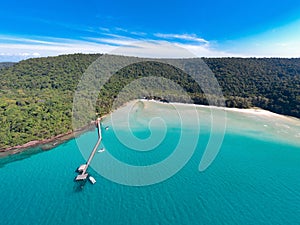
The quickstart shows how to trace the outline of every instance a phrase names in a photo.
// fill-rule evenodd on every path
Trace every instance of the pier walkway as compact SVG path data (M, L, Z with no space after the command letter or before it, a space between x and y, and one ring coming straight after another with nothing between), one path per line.
M100 118L99 117L96 121L96 124L98 132L98 138L97 142L88 159L86 163L80 166L77 171L82 174L77 175L75 179L77 181L84 180L88 177L88 173L86 173L87 170L97 150L97 149L101 142L102 138L100 122Z

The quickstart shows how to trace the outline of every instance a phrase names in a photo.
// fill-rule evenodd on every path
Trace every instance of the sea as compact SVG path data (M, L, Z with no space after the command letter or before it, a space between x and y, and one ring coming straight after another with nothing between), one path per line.
M153 102L154 101L133 101L104 118L101 123L102 142L87 172L95 179L97 183L73 181L77 174L76 169L85 162L97 141L98 135L96 128L47 151L43 151L38 147L0 159L0 199L1 211L0 224L7 225L18 224L23 225L30 224L70 224L159 225L180 224L184 225L211 224L278 224L282 225L300 224L300 121L295 118L287 117L261 110L232 110L215 107Z

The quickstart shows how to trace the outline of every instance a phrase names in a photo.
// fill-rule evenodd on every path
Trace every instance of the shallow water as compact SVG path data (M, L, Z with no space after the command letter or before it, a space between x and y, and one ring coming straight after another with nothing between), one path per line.
M227 112L227 128L220 151L213 163L203 172L199 171L198 166L210 136L211 124L207 118L212 114L205 108L199 108L201 129L195 128L195 118L190 117L188 105L180 113L189 115L183 124L177 121L178 109L171 113L168 105L158 106L156 102L145 105L140 104L130 108L130 128L137 141L148 140L146 146L155 149L140 148L132 142L132 147L121 138L132 141L131 135L127 128L127 118L122 110L115 112L115 119L113 125L110 116L103 121L103 127L110 126L108 130L103 129L103 145L107 151L96 154L89 172L98 181L94 186L87 182L83 188L72 180L77 175L74 171L85 159L96 142L97 134L96 130L84 134L57 147L53 150L31 155L24 153L8 158L0 160L1 184L0 182L1 224L166 224L300 224L300 145L297 138L279 138L275 135L279 129L264 130L264 125L273 126L282 125L292 136L299 132L296 120L286 126L286 122L274 117L268 122L259 117ZM186 164L170 178L148 186L137 186L123 185L104 178L108 173L118 175L120 167L114 167L109 157L115 158L127 165L133 165L138 167L159 164L180 149L175 150L183 131L192 139L184 144L186 148L192 147L196 132L198 138L195 150ZM166 164L164 170L152 175L151 179L158 179L167 174L173 165ZM123 171L125 180L132 182L136 181L128 171ZM153 116L161 119L153 120L149 126L149 122ZM140 177L141 182L149 178ZM242 122L243 126L235 126ZM157 146L156 140L161 141ZM248 127L244 124L253 124ZM262 130L257 129L258 125Z

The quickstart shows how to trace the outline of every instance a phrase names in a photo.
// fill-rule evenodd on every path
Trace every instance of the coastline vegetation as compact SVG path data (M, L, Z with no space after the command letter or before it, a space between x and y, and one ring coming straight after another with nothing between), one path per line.
M73 96L80 78L87 68L101 55L97 54L75 54L53 57L30 59L14 64L7 63L0 66L0 149L5 149L14 146L23 144L33 140L41 140L72 131L72 106ZM212 71L219 83L224 95L226 106L241 108L258 107L278 113L300 118L300 59L261 58L202 58ZM148 61L132 65L122 69L112 76L100 91L96 109L101 116L110 112L114 101L124 86L139 78L150 76L158 76L170 79L182 87L196 104L207 104L207 99L199 86L189 75L174 67L161 63ZM184 101L173 93L164 93L163 98L169 101ZM190 63L197 63L197 59L190 59Z

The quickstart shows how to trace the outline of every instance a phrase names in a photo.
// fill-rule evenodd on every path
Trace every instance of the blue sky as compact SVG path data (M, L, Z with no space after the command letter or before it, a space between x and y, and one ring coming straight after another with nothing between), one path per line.
M79 52L85 53L104 52L113 52L117 49L122 49L121 54L158 57L163 56L169 57L175 54L166 47L172 45L186 49L197 56L220 57L224 56L259 57L300 57L300 0L275 1L261 0L243 1L239 0L227 1L182 1L170 0L136 1L132 0L122 1L81 1L71 0L37 1L21 1L11 0L1 2L0 15L0 61L16 61L27 58ZM153 46L158 47L161 51L151 51Z

